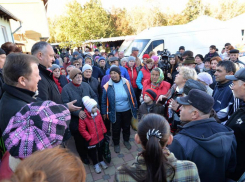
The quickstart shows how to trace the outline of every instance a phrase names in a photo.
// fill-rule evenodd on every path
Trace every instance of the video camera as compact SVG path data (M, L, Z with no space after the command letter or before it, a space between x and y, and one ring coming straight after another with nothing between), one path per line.
M160 56L160 60L158 66L159 64L159 68L161 68L163 70L164 74L168 73L171 67L169 60L169 56L172 54L166 49L165 48L162 52L161 50Z

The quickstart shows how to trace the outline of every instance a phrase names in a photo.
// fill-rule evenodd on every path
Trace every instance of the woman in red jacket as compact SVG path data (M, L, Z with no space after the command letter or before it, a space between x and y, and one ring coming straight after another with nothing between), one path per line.
M151 72L151 78L144 81L143 86L142 94L144 97L146 89L152 88L156 90L157 92L157 100L160 95L166 95L171 86L169 82L163 81L164 79L163 71L159 68L154 68Z
M102 119L100 112L98 110L96 101L85 95L82 99L83 103L85 107L84 111L87 117L83 119L79 119L79 128L78 128L80 133L89 144L88 145L88 154L92 161L95 169L96 174L97 173L101 173L101 170L100 165L101 165L103 169L107 169L108 167L103 160L102 151L102 150L104 135L107 131Z
M135 57L131 56L129 56L127 60L127 62L125 66L125 67L127 70L130 77L130 81L134 91L138 105L140 104L139 99L141 92L138 88L137 83L136 85L136 81L138 74L138 72L136 66L136 61Z

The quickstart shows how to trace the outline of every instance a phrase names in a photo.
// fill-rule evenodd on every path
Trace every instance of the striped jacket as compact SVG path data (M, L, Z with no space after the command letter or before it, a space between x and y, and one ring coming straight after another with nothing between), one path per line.
M184 160L182 161L176 159L173 153L170 153L167 149L167 154L165 154L166 157L169 162L175 169L175 174L173 174L172 169L170 166L166 166L166 171L167 181L177 182L182 181L194 182L198 182L200 181L197 168L195 164L192 162ZM145 176L147 172L147 168L145 164L144 160L142 156L137 156L135 162L129 168L133 173L135 170L135 174L141 174L141 176ZM115 176L115 180L113 181L120 182L135 182L134 178L133 178L125 172L125 171L121 165L119 168L118 166Z

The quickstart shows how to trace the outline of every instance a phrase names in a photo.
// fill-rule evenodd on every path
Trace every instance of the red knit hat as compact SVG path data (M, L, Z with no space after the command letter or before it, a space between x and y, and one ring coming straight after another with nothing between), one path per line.
M147 94L154 102L157 97L157 94L155 89L150 88L146 90L145 93L146 94Z
M147 54L144 54L143 56L143 60L145 58L149 59L151 57Z

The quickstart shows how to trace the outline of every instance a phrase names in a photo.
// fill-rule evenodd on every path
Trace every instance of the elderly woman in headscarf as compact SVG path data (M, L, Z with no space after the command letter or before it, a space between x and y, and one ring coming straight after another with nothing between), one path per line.
M171 86L169 82L164 81L164 76L163 71L159 68L154 68L151 72L151 78L147 80L143 83L142 96L144 96L147 89L151 88L155 89L157 93L157 97L156 99L161 95L166 95Z

